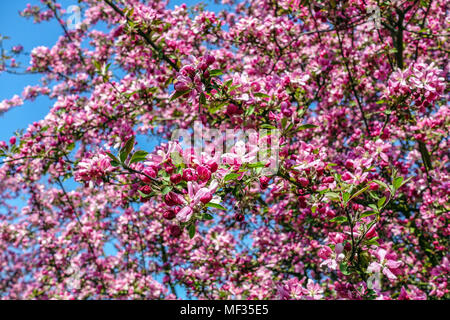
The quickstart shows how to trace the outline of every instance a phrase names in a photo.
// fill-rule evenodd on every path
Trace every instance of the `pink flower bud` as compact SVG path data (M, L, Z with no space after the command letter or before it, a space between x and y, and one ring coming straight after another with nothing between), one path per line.
M170 178L171 182L174 184L179 184L177 183L181 182L182 178L181 174L173 174Z
M176 218L181 222L187 222L191 217L193 213L193 209L191 207L187 206L182 209L176 214Z
M11 145L14 145L16 142L16 137L14 136L12 136L9 141Z
M309 185L309 181L308 179L304 177L300 177L298 180L298 181L302 187L307 187Z
M259 178L261 189L266 189L268 186L268 184L270 180L270 178L265 176L263 176Z
M211 177L211 173L209 169L205 166L201 165L197 167L197 171L198 177L200 180L201 181L206 181L210 179Z
M281 110L282 114L286 117L291 117L293 113L292 109L290 108L282 108Z
M238 108L237 106L233 104L229 104L227 107L226 113L230 116L231 116L238 113Z
M180 227L177 225L170 225L168 228L169 234L174 237L178 237L180 236L182 232Z
M171 174L174 170L175 168L171 165L165 165L164 171L165 169L166 173Z
M212 199L213 197L211 193L209 192L205 193L200 199L200 201L204 204L205 204L209 203Z
M346 168L349 169L353 169L354 165L353 161L351 160L346 160L345 165Z
M142 193L143 193L147 195L151 193L152 191L151 187L147 185L143 186L139 189Z
M379 189L379 185L376 183L374 182L370 184L369 187L370 190L375 191Z
M366 238L369 239L373 238L377 236L378 236L378 235L375 229L375 225L373 225L368 231L366 234Z
M333 183L334 181L334 177L330 176L326 177L325 176L322 180L323 183Z
M151 181L152 180L148 177L155 178L156 178L157 174L155 169L151 167L147 167L141 172L145 174L146 175L141 175L141 180L145 183L150 183Z
M211 55L208 54L204 56L203 59L204 61L208 66L214 63L215 61L215 57Z
M182 197L171 191L167 194L166 194L164 199L166 204L169 206L180 205L184 203Z
M342 180L347 181L351 180L352 178L351 174L349 172L345 172L342 176Z
M201 62L198 66L199 69L203 71L207 69L208 67L208 66L205 62Z
M171 220L175 218L176 214L174 210L168 209L170 210L168 210L163 213L163 217L168 220Z

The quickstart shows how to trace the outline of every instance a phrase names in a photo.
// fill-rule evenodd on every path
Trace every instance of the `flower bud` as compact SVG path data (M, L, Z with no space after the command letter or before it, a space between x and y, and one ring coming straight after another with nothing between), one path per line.
M147 167L141 172L146 175L142 175L141 177L141 180L145 183L150 183L151 181L150 177L151 178L156 178L157 174L155 169L151 167Z
M174 174L170 177L170 181L174 184L179 184L177 183L181 182L182 178L181 174Z
M199 69L203 71L205 71L208 67L208 66L205 62L201 62L198 66Z
M180 236L182 232L181 228L177 225L172 225L168 227L169 234L174 237L178 237Z
M351 180L352 178L351 174L349 172L345 172L342 176L342 180L347 181Z
M334 181L334 177L330 176L326 177L325 176L322 180L322 183L333 183Z
M151 187L148 185L144 185L146 186L142 186L139 190L143 193L147 195L151 193L152 191Z
M370 190L375 191L379 189L379 185L376 183L374 182L370 184L369 187Z
M373 225L368 231L366 234L366 238L369 239L373 238L377 236L378 236L378 235L375 229L375 225Z
M168 210L163 213L163 217L168 220L171 220L175 218L176 214L174 210L168 209L170 210Z
M208 54L204 56L203 59L204 61L208 66L214 63L215 61L215 57L211 55Z
M238 108L237 106L233 104L229 104L227 107L226 113L230 116L231 116L238 113Z
M197 167L197 171L198 177L200 180L201 181L206 181L210 179L211 177L211 173L209 169L205 166L201 165Z
M263 176L259 178L261 189L266 189L268 186L268 184L270 180L270 178L265 176Z
M209 203L212 199L213 197L211 193L209 192L205 193L200 199L200 201L204 204L205 204Z
M164 199L166 204L169 206L179 205L183 204L183 199L178 195L171 191L167 194L166 194Z
M298 180L298 181L302 187L307 187L309 185L309 181L308 179L304 177L300 177Z
M176 214L176 218L181 222L187 222L191 217L193 213L193 209L190 207L188 206L183 208Z

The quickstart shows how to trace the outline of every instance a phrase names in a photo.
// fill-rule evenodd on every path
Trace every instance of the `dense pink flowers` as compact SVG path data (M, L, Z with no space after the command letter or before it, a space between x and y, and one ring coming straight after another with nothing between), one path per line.
M20 63L27 50L2 39L1 75L26 72L42 76L41 80L0 102L0 115L8 118L10 109L44 96L51 99L47 116L0 140L0 298L10 299L270 299L448 299L450 191L449 155L448 52L444 48L447 22L445 1L385 2L379 8L376 1L221 1L231 6L212 12L209 7L180 5L170 9L166 1L115 0L116 9L104 1L82 0L83 12L78 28L69 28L62 19L62 35L53 46L33 48L25 67ZM64 10L56 1L36 1L21 13L38 23L63 16ZM370 8L380 9L379 22L367 15Z

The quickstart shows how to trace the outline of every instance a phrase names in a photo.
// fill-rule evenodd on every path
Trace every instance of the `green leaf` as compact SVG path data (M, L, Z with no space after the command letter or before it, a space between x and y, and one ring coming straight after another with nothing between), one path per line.
M297 131L301 131L307 129L315 128L319 126L311 124L310 124L303 124L305 125L300 125L297 129Z
M68 152L72 151L75 147L75 143L72 143L67 146L67 150Z
M260 127L260 128L265 129L276 129L276 127L270 124L262 124Z
M189 228L189 237L192 239L195 235L196 231L196 227L194 223L190 225Z
M288 119L287 118L283 118L281 122L281 128L283 128L283 130L286 126Z
M232 85L232 81L234 80L230 79L228 80L224 83L224 86L229 87Z
M395 190L399 189L402 185L403 179L403 177L396 177L393 182L393 186Z
M226 211L227 209L221 205L216 203L215 203L210 202L206 204L206 207L210 207L215 208Z
M340 271L345 275L349 275L352 273L348 271L348 267L346 263L345 262L341 262L339 268L340 266Z
M128 93L124 93L123 96L126 96L124 97L129 98L135 94L140 92L142 90L136 90Z
M369 187L370 186L366 186L355 193L353 194L350 200L351 200L357 197L367 190Z
M370 211L366 211L362 213L360 217L362 218L370 216L376 214L376 212L374 211L368 210Z
M270 96L264 93L258 92L257 92L253 94L255 97L264 98L270 98Z
M238 85L234 85L228 88L230 89L228 91L230 92L234 90L239 88L240 87L242 86L239 84Z
M368 240L366 240L366 244L371 245L379 246L380 245L377 241L378 237L373 238Z
M120 166L120 162L112 160L111 163L110 161L111 166L116 167Z
M121 149L120 154L120 159L122 163L124 163L128 157L134 146L135 138L133 135L131 138L127 140L124 147Z
M96 60L94 60L92 61L97 71L100 71L101 67L100 63Z
M338 224L343 224L341 223L347 222L347 217L343 216L338 216L328 221L333 222L334 222Z
M379 199L377 203L377 207L380 208L382 207L386 200L386 198L384 195L383 197Z
M255 105L251 105L246 111L245 113L247 117L248 116L249 116L253 114L255 110Z
M106 152L106 154L110 157L112 161L119 163L120 163L119 159L111 153L110 152Z
M213 216L207 213L206 213L203 215L203 219L206 220L213 220Z
M190 90L187 90L183 91L175 91L173 95L171 96L170 101L172 101L188 93L189 91L190 93Z
M148 155L148 152L141 150L137 151L136 151L131 158L130 163L130 164L132 163L139 162L145 160L147 155Z
M199 99L199 103L202 105L206 105L206 98L204 93L202 92L200 95Z
M212 69L214 70L210 70L209 73L210 77L216 77L222 75L223 75L223 74L222 70L218 69Z
M239 177L240 175L236 173L231 173L227 174L224 178L224 182L225 181L233 180Z
M350 198L350 194L347 192L346 191L343 195L343 199L344 203L347 203L348 202Z
M325 195L328 199L336 201L339 201L340 199L339 194L338 194L334 192L326 192Z
M165 195L169 193L172 189L172 187L170 186L165 186L162 190L161 192L163 196L164 195Z
M250 168L254 168L265 167L265 164L261 162L256 162L258 163L251 163L247 164L247 167Z

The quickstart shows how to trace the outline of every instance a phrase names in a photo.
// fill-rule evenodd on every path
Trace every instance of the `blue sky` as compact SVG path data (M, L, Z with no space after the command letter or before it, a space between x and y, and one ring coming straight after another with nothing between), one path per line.
M28 20L19 16L18 12L24 8L29 1L25 0L15 0L13 1L1 1L0 8L0 33L4 36L8 36L12 39L4 41L4 48L9 49L13 46L19 44L24 45L24 51L29 53L33 48L41 45L50 46L55 43L61 33L60 28L55 21L38 24L34 24L32 20ZM8 112L0 116L0 140L8 140L18 128L25 128L32 122L42 119L48 112L51 102L45 98L40 98L33 102L27 102L22 106L10 109ZM39 75L13 75L4 72L0 74L0 100L9 99L15 94L21 95L22 90L26 85L33 84L37 84L39 80ZM29 57L25 57L19 60L24 66L29 66Z

